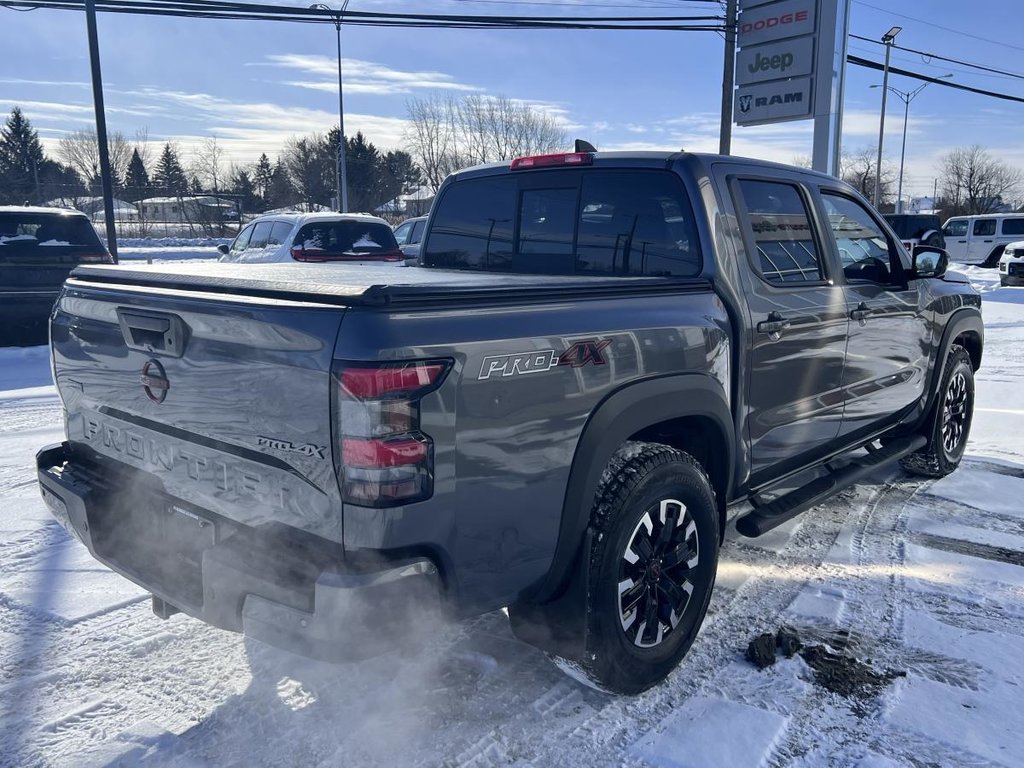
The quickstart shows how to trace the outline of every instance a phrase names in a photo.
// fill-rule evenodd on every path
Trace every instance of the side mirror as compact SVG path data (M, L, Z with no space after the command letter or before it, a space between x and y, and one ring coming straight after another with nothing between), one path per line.
M226 255L229 253L229 246L225 244L218 244L217 249L221 254Z
M944 250L935 246L918 245L913 248L913 276L917 278L937 278L945 274L949 260L948 253Z

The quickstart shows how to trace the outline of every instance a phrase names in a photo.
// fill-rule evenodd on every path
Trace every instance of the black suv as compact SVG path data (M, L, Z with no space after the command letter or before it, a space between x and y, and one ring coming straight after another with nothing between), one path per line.
M1 206L0 211L0 317L4 328L45 321L67 276L77 265L92 263L112 263L111 257L99 239L89 219L80 212L50 208Z
M888 214L883 216L908 249L912 250L915 245L925 245L945 249L946 245L939 216L934 214Z

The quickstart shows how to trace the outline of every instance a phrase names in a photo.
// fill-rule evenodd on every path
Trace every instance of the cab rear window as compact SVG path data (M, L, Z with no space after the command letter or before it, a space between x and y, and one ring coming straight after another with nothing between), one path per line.
M60 246L85 247L102 251L102 246L96 233L91 224L83 215L62 215L57 213L3 212L0 216L0 248L17 248L41 246L51 247Z
M672 172L656 170L585 170L501 175L457 182L449 187L435 206L424 254L424 264L435 267L524 273L659 276L693 277L701 271L701 257L692 208L681 181Z

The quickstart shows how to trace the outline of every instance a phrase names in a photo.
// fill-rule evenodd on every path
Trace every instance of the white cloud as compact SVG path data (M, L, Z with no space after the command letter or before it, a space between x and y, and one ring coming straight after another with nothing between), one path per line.
M374 62L344 58L343 63L343 79L345 91L384 95L409 94L417 90L450 90L471 92L482 90L476 86L456 81L453 77L445 73L434 71L403 71ZM324 80L303 80L290 82L286 84L318 90L337 91L337 59L327 56L299 54L268 55L269 62L250 63L249 66L275 66L298 71L314 76L329 78Z

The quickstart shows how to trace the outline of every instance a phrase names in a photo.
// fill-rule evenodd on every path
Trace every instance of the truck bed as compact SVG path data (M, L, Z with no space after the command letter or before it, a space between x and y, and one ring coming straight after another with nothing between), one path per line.
M138 265L109 265L80 267L71 274L73 279L95 284L107 284L144 289L176 290L294 300L345 306L383 306L445 302L455 299L495 302L522 301L525 293L533 300L619 296L637 293L672 293L709 290L710 285L706 280L653 277L568 276L473 272L409 267L302 264L255 264L206 263L202 264Z

